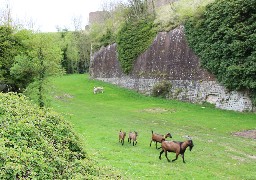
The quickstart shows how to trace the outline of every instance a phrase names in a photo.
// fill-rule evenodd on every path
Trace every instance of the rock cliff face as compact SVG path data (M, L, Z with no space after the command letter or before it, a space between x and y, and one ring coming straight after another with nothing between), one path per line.
M118 55L116 49L117 44L110 45L97 51L91 59L90 72L91 77L97 79L108 82L146 94L150 94L155 84L165 80L170 81L172 85L168 98L172 98L195 103L209 102L215 104L217 108L239 111L252 111L253 109L252 104L246 92L229 91L219 84L216 81L213 75L206 70L200 67L200 63L199 59L188 46L184 33L183 27L181 26L169 32L160 32L155 39L150 47L136 59L134 64L133 69L129 75L125 75L122 70L118 60Z
M204 69L200 68L199 59L188 46L183 32L183 27L179 27L169 32L162 32L158 34L154 41L149 49L145 52L136 60L132 74L136 78L162 78L170 80L214 80L214 77Z

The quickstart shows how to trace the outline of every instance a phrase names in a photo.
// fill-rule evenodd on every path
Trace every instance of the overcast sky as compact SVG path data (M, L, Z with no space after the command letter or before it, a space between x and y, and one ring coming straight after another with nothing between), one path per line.
M102 10L105 5L111 2L119 2L123 0L0 0L1 10L5 8L7 3L10 4L11 16L14 20L14 21L18 21L23 24L33 24L34 29L44 32L53 32L57 30L57 27L63 28L67 28L72 31L75 27L74 19L78 20L79 23L82 29L88 24L89 18L89 13L92 12Z

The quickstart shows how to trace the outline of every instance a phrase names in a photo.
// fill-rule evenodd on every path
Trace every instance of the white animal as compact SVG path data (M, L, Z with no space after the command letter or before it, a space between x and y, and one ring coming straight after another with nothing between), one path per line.
M101 92L102 94L104 90L104 88L103 87L94 87L93 91L95 95L96 94Z

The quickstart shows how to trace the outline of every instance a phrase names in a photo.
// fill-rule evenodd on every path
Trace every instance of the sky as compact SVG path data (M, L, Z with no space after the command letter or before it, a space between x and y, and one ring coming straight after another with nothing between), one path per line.
M8 3L11 11L11 16L13 20L22 24L26 26L24 27L32 26L34 30L45 32L56 32L58 27L61 29L67 28L69 30L73 30L77 27L83 29L88 24L89 20L89 13L102 10L105 6L111 2L119 2L122 0L0 0L0 10L3 10ZM79 23L73 23L77 21ZM80 25L76 26L75 24Z

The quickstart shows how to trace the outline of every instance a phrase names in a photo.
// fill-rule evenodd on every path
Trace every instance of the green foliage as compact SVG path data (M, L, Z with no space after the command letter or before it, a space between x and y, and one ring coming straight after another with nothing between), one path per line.
M52 91L52 86L48 81L46 78L45 80L41 81L37 80L30 83L22 93L37 104L39 105L43 103L44 108L45 107L49 107L50 103L48 96L46 96L46 94Z
M87 71L88 71L89 62L90 58L90 43L88 35L82 31L77 31L73 32L65 30L56 33L60 35L59 39L57 41L60 43L62 52L63 52L63 58L61 62L62 66L67 74L79 73L83 73Z
M88 34L83 31L78 31L80 32L74 32L76 37L77 42L76 43L77 50L78 54L77 71L74 73L82 73L89 72L90 58L91 44L90 39Z
M42 107L43 105L43 96L44 90L42 87L43 81L45 81L47 77L55 75L59 75L63 73L61 65L62 54L61 50L60 45L57 41L58 39L54 35L45 33L32 33L34 32L24 30L17 34L20 38L24 48L19 55L15 57L15 61L10 69L10 73L15 84L17 86L23 91L27 88L29 84L37 81L38 89L38 100Z
M93 23L90 27L90 28L88 32L90 39L91 43L92 53L93 53L99 50L99 49L104 45L100 43L101 36L105 34L104 25L105 24Z
M156 10L156 18L154 22L160 31L169 31L174 28L181 24L183 24L188 18L197 16L201 14L205 8L206 5L214 1L215 0L192 0L194 1L188 0L180 0L158 7Z
M104 46L105 47L110 44L114 43L115 41L115 37L113 35L112 31L109 29L107 29L106 33L102 35L102 37L100 39L100 44Z
M86 153L83 149L78 137L73 131L70 125L64 121L62 116L48 109L40 109L29 101L24 95L10 93L6 94L0 93L0 126L1 130L0 137L0 164L1 168L0 175L0 179L70 179L78 177L82 177L88 179L95 179L100 174L91 160L89 160Z
M246 89L255 94L256 86L256 35L255 31L256 27L256 0L217 0L216 2L207 6L205 12L200 18L192 18L185 23L186 34L189 44L194 50L196 54L200 57L202 66L212 72L223 85L232 90L242 90Z
M112 44L118 41L118 37L121 31L125 30L124 29L125 24L130 23L136 21L141 21L138 19L146 19L152 16L148 13L147 8L147 6L146 1L142 0L136 1L138 0L134 1L131 1L127 4L118 3L113 5L112 3L111 6L111 10L107 13L103 23L94 23L90 25L89 34L91 39L92 47L92 52L96 52L98 50L102 47L106 47L107 45ZM140 23L133 23L133 25L137 25ZM151 36L149 36L149 39L151 39ZM153 20L149 20L147 21L151 21Z
M124 73L128 74L131 70L133 66L134 60L144 51L149 47L153 40L156 35L156 31L154 27L153 20L150 18L146 19L142 19L134 20L136 19L130 20L131 21L125 23L117 35L117 44L118 58L121 64L122 70L123 68Z
M8 83L17 88L24 89L27 85L35 80L39 76L40 72L40 63L38 59L38 51L41 46L44 56L44 64L45 72L49 75L57 74L61 73L60 61L62 57L60 49L57 43L55 38L45 34L36 34L31 31L26 30L22 30L14 33L10 27L7 35L6 33L0 32L1 36L6 38L1 46L1 55L0 59L1 69L2 74L4 78L3 82ZM7 40L9 36L10 40ZM0 27L3 29L5 27Z
M168 81L162 81L158 83L153 86L152 92L152 96L157 97L159 97L166 98L169 94L172 87L172 84Z
M148 1L146 0L129 0L128 7L129 7L128 10L127 15L127 19L142 19L147 18L148 15L151 15L149 14Z
M14 60L14 58L17 54L20 46L20 42L18 38L16 37L15 36L14 30L9 26L0 26L0 82L4 83L8 83L12 84L12 81L10 75L10 68L12 67Z
M126 14L128 13L128 7L121 3L117 3L119 4L111 5L113 4L110 5L112 9L108 12L104 18L104 23L94 23L90 24L90 27L88 31L88 34L90 38L92 49L92 53L96 52L98 50L103 46L107 46L109 44L116 42L116 36L118 32L122 25L125 21Z
M37 81L43 69L44 69L45 77L55 75L63 74L65 69L67 73L82 73L88 71L90 55L90 42L87 34L81 31L71 32L67 31L54 33L36 33L32 31L24 29L15 31L10 26L0 26L0 68L1 66L0 75L0 82L9 84L14 87L13 91L23 91L31 82ZM42 51L43 63L40 62L38 55L40 47Z
M62 66L67 74L71 74L77 72L77 64L79 56L77 46L76 44L77 40L74 34L71 32L65 31L67 32L60 32L62 35L60 39L61 44L61 48L63 52Z

